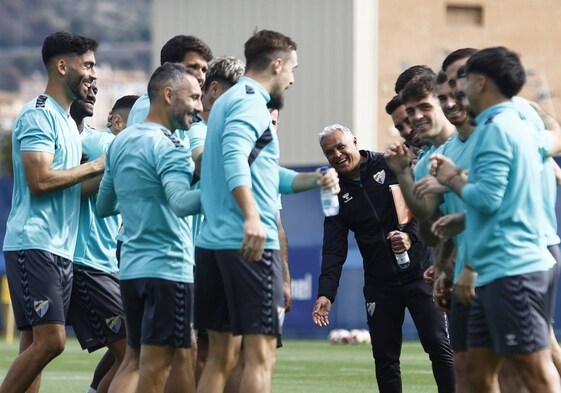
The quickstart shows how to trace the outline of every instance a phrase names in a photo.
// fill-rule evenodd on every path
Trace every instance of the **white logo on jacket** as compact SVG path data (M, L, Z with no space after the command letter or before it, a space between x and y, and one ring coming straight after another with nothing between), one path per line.
M344 203L347 203L353 199L353 197L349 195L348 191L347 193L343 194L342 197Z

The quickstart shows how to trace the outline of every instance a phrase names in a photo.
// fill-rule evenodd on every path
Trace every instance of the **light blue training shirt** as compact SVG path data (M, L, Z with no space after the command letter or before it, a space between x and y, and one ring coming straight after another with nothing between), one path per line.
M80 217L76 247L73 262L76 264L90 267L105 272L113 274L119 271L115 252L116 246L116 235L118 231L120 223L120 215L115 215L103 218L98 215L96 206L97 194L96 194L81 202ZM81 134L82 140L82 150L88 157L90 161L95 160L103 154L106 154L109 146L115 137L109 128L100 131L86 132L85 128Z
M504 102L488 108L479 114L476 119L477 126L470 138L475 144L467 183L462 190L461 197L466 205L466 236L470 243L468 249L470 262L478 275L475 286L482 286L503 277L518 275L547 270L555 264L555 260L547 250L541 228L543 224L540 219L542 215L543 191L540 174L543 160L547 155L549 149L547 137L543 142L537 142L537 134L530 123L522 119L511 102Z
M242 229L245 221L240 209L232 194L233 189L242 186L250 187L254 196L267 237L264 248L279 250L277 219L278 211L278 193L293 193L292 184L298 173L278 166L279 146L276 132L266 105L270 98L269 93L255 80L243 76L239 82L218 98L214 104L209 119L202 163L201 186L201 201L205 218L195 245L208 249L239 249L244 236ZM263 148L251 166L248 162L248 157L257 144L255 142L269 129L271 140Z
M13 251L35 249L43 250L71 260L74 254L78 227L80 203L80 184L39 196L33 196L30 192L22 159L21 152L35 152L47 153L53 156L51 170L66 170L80 165L82 151L80 137L74 120L54 99L44 94L25 104L15 122L12 138L12 155L14 179L12 206L7 222L3 251Z
M117 200L123 222L123 242L121 254L120 279L157 278L181 282L193 282L194 251L189 225L183 225L181 218L189 214L177 199L189 189L194 169L189 150L162 125L154 123L141 123L127 128L118 135L108 150L106 168L98 196L97 207L102 216L114 211Z

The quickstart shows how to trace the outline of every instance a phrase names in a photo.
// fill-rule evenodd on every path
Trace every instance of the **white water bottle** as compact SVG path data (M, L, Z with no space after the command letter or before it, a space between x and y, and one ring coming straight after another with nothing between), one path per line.
M339 213L339 202L337 194L333 194L332 189L320 188L320 192L322 207L323 212L326 217L334 216ZM328 171L329 167L325 166L320 168L321 173Z
M410 261L409 256L407 251L402 252L404 253L394 253L397 261L398 266L402 269L407 269L410 265Z

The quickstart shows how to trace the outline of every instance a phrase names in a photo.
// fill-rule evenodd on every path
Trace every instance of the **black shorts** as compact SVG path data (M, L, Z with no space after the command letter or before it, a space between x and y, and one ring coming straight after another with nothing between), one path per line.
M231 331L234 335L245 334L262 334L277 335L281 333L285 310L284 305L282 287L282 272L280 260L280 252L276 250L265 250L260 261L256 262L249 261L243 258L238 250L209 250L196 247L195 252L197 267L195 271L195 326L199 329L206 329L224 332Z
M127 336L127 342L132 348L137 349L144 345L172 346L178 348L191 348L191 308L193 284L173 281L156 278L140 278L120 281L121 291L126 320Z
M450 324L449 329L451 349L455 352L463 352L467 351L468 335L468 323L469 319L470 305L465 305L459 302L454 292L452 295L451 307L449 316Z
M73 328L82 348L92 352L112 342L126 338L125 321L120 291L119 282L116 276L90 267L74 264L73 268L74 272L73 287L67 321Z
M5 251L6 271L13 307L16 325L19 330L29 330L33 326L44 324L65 324L70 301L72 286L72 261L43 250L22 250L18 251Z
M480 287L476 288L476 295L472 302L470 313L468 331L468 347L478 347L491 348L500 356L529 353L549 347L549 319L546 313L546 306L548 294L548 285L550 278L550 271L545 271L502 278Z

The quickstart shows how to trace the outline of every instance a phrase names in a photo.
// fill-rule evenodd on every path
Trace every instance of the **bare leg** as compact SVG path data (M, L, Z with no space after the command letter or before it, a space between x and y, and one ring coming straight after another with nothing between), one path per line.
M165 393L195 393L195 378L194 374L195 370L195 355L192 348L177 348L174 353L169 376L165 385Z
M206 335L201 335L197 337L197 352L196 359L195 376L197 385L202 373L203 369L208 357L208 351L209 347L208 336Z
M561 348L555 336L555 334L552 326L550 326L550 336L551 346L552 356L553 362L560 376L561 376Z
M240 336L234 336L229 332L220 332L208 330L209 340L209 346L208 357L204 367L203 371L197 387L197 393L222 393L228 378L238 358L242 337Z
M244 336L244 348L245 366L243 372L240 390L245 393L266 393L272 391L272 376L274 367L276 360L276 349L277 337L273 335L253 334Z
M107 350L103 356L98 363L94 372L93 378L91 384L90 382L90 387L94 389L99 392L100 383L105 376L111 369L115 363L115 359L113 355L110 350Z
M132 348L127 344L124 358L109 388L109 393L134 393L137 388L139 377L140 350Z
M471 392L484 393L498 393L499 389L497 375L502 362L501 358L497 356L493 350L488 348L468 348L467 357L468 361L468 365L467 369L468 373L468 378Z
M109 355L113 358L112 366L108 369L100 382L97 389L97 393L104 393L108 392L111 383L122 363L125 356L126 348L126 343L125 339L122 339L108 344L108 351Z
M242 341L242 345L238 359L235 366L230 374L230 377L228 378L226 386L223 393L241 393L241 382L245 365L245 358L243 345Z
M23 333L24 348L27 344L27 346L16 358L13 362L0 388L0 393L16 393L28 391L37 393L40 382L39 376L46 365L54 358L63 352L66 338L64 325L56 324L45 324L32 327L32 342L28 345L29 341L28 332Z
M553 363L552 358L551 350L548 348L525 354L517 354L509 357L513 359L520 374L526 386L530 392L557 393L561 392L561 381Z
M27 330L20 333L20 340L19 353L21 353L27 349L31 345L33 341L33 330ZM35 379L27 391L29 393L38 393L40 388L41 380L42 373L39 374Z
M467 351L463 351L461 352L454 352L454 367L456 375L456 393L469 393L469 382L467 372Z
M137 389L137 393L159 393L163 391L169 374L172 361L174 357L175 347L169 346L146 345L142 344L140 352L139 379Z
M516 365L513 359L506 358L501 367L499 371L498 378L501 393L529 393L525 386L521 376L517 369Z

